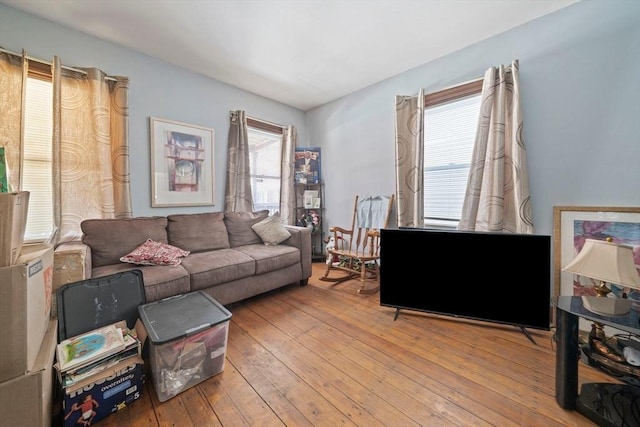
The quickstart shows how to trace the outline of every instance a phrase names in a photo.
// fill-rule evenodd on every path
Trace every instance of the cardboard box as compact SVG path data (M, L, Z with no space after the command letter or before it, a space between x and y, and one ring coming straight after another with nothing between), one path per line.
M28 212L29 192L22 191L13 193L0 193L0 267L4 267L14 265L18 258L23 244Z
M141 358L137 356L124 360L101 374L95 376L88 383L69 389L63 389L64 427L71 427L82 425L81 417L86 416L85 420L91 425L117 411L124 408L142 396L144 380L144 366Z
M53 295L51 314L52 317L57 317L57 309L56 294L59 288L68 284L88 279L90 275L90 247L79 242L68 242L60 245L54 250Z
M33 367L49 322L52 297L53 267L53 246L44 244L23 246L20 256L14 266L0 268L0 337L0 381L4 381L24 374L30 371Z
M57 319L51 319L32 370L25 374L4 382L0 383L0 413L2 417L0 424L8 426L16 426L51 427L54 375L52 370L57 342Z

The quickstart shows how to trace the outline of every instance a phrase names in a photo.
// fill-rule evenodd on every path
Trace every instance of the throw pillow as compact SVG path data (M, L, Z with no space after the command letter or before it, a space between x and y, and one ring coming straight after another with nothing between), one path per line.
M184 257L186 257L190 252L168 244L147 239L146 242L139 246L128 254L120 258L120 261L140 265L168 265L172 266L179 265Z
M279 215L272 215L253 225L251 227L261 238L265 245L278 245L291 236L290 232L286 229L282 223Z

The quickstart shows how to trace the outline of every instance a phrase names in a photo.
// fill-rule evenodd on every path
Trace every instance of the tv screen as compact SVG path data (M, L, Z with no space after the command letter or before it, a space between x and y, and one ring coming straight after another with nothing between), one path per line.
M536 329L549 330L551 315L551 238L545 235L494 233L407 228L381 230L380 253L380 305L408 309Z

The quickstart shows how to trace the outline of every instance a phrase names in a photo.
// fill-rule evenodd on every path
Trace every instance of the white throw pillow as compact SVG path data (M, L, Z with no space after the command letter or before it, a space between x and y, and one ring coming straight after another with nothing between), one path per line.
M282 225L280 215L272 215L251 226L251 227L261 238L265 245L278 245L291 236L290 232Z

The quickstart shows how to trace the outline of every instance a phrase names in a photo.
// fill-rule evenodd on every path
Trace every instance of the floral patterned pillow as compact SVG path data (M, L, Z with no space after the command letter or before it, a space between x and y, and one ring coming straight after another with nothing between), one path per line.
M183 258L189 255L190 251L186 251L171 245L147 239L146 242L139 246L128 254L120 258L120 261L140 265L169 265L174 266L180 264Z

